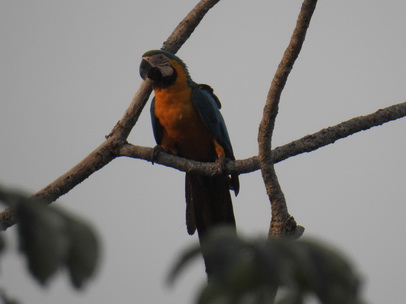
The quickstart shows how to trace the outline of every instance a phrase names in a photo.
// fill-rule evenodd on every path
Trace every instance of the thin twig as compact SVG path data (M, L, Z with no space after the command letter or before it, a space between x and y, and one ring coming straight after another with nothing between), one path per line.
M293 35L275 74L268 94L263 116L259 129L258 139L259 143L259 159L261 170L267 193L271 203L272 215L271 226L269 232L270 237L279 238L287 235L297 237L303 233L303 228L297 227L296 223L293 218L289 215L285 198L277 178L272 160L271 142L276 118L278 112L278 108L280 97L285 85L289 74L301 50L311 18L316 6L317 0L304 0Z

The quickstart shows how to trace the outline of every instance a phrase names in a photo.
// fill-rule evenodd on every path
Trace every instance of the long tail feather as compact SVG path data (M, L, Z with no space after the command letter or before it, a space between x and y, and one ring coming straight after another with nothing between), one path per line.
M232 203L230 193L230 184L229 177L224 175L212 176L205 176L192 173L187 173L186 176L186 221L188 233L193 234L197 228L200 241L203 239L205 234L213 227L221 225L229 225L235 227L235 221Z

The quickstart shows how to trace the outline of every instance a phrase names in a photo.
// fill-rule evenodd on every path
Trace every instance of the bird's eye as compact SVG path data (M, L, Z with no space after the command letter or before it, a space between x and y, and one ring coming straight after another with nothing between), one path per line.
M166 56L163 55L163 54L160 54L156 55L155 59L157 64L161 63L164 63L168 61Z

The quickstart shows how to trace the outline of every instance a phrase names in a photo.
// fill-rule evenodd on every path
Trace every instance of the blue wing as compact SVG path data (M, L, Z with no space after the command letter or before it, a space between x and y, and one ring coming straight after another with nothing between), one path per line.
M219 110L221 106L220 102L216 95L214 95L213 90L209 85L199 84L193 89L192 94L192 101L205 125L213 136L222 147L224 149L226 156L230 159L235 160L232 148L231 143L225 123L223 118Z
M151 120L153 129L154 137L155 139L157 144L160 145L161 143L163 131L163 127L160 123L158 119L155 115L154 111L155 107L155 96L152 100L150 110Z

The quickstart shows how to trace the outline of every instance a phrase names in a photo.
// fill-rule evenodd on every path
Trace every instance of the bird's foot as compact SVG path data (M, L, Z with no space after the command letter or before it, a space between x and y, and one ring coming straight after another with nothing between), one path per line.
M159 145L156 145L153 149L151 157L151 161L153 165L158 158L159 158L159 154L162 152L168 153L168 151Z
M240 189L238 174L230 174L228 170L227 169L227 163L230 159L226 157L220 157L217 159L216 160L217 165L218 163L220 175L221 174L226 175L230 175L229 177L229 188L234 191L235 196L237 196L239 192L239 187Z
M228 174L227 170L226 165L228 161L228 158L224 157L220 157L218 158L217 158L215 162L218 164L219 168L220 175L221 174L227 175Z

